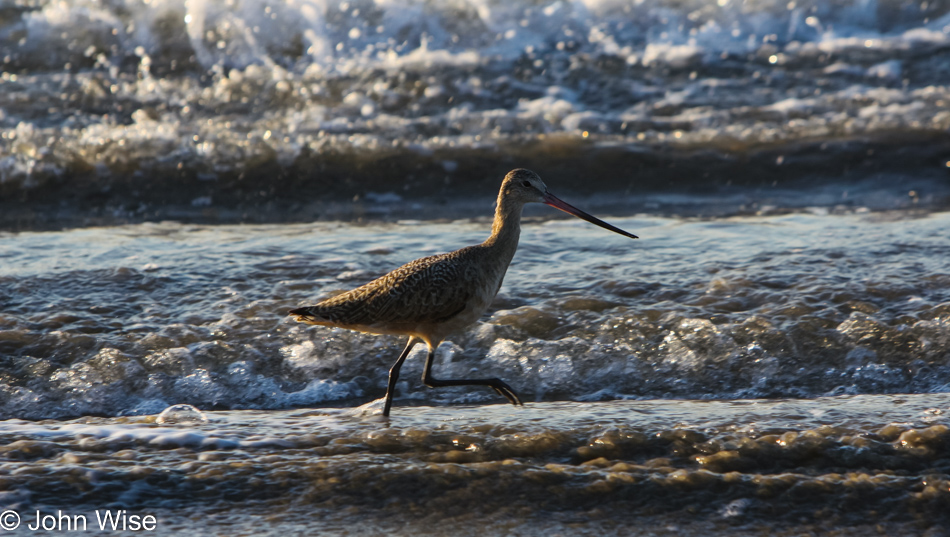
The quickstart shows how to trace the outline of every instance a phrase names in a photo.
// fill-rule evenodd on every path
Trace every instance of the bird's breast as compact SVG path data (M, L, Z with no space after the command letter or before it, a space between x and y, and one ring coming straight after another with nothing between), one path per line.
M473 285L474 289L473 300L480 314L487 310L497 294L503 282L510 260L510 258L493 259L494 262L487 262L479 269L479 275Z

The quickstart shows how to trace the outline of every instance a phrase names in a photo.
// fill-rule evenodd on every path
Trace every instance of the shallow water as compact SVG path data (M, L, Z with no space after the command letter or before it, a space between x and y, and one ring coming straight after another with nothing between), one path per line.
M446 376L500 376L529 402L523 409L500 404L497 394L473 388L428 390L420 384L421 352L409 357L389 423L378 416L387 372L403 341L299 324L287 320L285 310L359 284L411 258L478 241L487 233L488 220L425 223L210 226L167 223L5 235L0 243L2 394L0 433L0 502L31 524L36 513L85 517L93 525L97 509L157 516L159 534L367 534L516 534L753 535L809 532L939 534L950 509L947 459L948 299L948 213L856 211L838 214L818 209L795 214L709 219L638 217L610 219L643 237L633 242L580 222L529 217L514 264L488 316L441 347L436 371ZM186 413L155 415L173 404L195 404L207 417Z
M635 242L574 220L546 220L550 212L530 210L517 256L487 317L440 348L436 371L445 376L498 376L508 381L528 403L523 409L500 404L497 394L476 388L428 389L420 385L421 352L409 357L390 422L378 417L388 369L403 341L293 323L286 310L361 283L412 258L476 242L487 234L489 221L214 226L166 223L5 234L0 242L0 353L0 412L0 504L34 525L35 513L83 517L95 529L97 510L156 517L159 534L462 534L796 535L807 532L865 535L870 532L940 535L950 508L947 425L950 342L947 322L950 213L912 210L881 212L817 208L789 214L701 219L640 216L608 219L642 236ZM195 404L207 417L180 413L177 420L155 415L174 404Z
M702 398L805 397L840 394L944 392L950 377L948 322L950 247L948 213L900 213L818 214L692 220L639 217L612 220L643 237L634 242L579 221L553 220L527 224L515 259L489 315L439 348L437 371L447 377L496 376L507 380L528 401L671 397ZM178 402L209 408L277 408L370 400L385 392L386 373L404 340L293 323L285 311L365 282L411 259L477 242L487 235L488 221L438 223L203 226L168 223L7 235L0 244L4 265L0 280L3 374L1 417L32 418L153 413ZM422 347L409 358L396 403L456 403L497 400L491 391L462 388L427 390L420 382Z
M126 509L129 514L157 516L159 534L189 533L278 535L288 532L341 535L366 533L496 535L602 534L670 535L685 531L714 535L779 534L834 530L848 536L886 530L892 534L939 534L947 520L950 497L946 451L949 439L947 394L886 396L844 396L811 400L550 402L516 408L506 405L401 408L391 421L380 420L375 405L346 410L208 412L204 420L157 423L154 417L108 418L29 422L12 419L2 423L0 477L9 485L2 499L29 524L36 512L87 516L89 525L96 524L95 511Z

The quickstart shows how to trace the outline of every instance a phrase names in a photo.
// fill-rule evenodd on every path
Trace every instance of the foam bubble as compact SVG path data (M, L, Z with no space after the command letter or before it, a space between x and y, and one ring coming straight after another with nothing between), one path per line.
M179 424L181 425L207 423L209 421L207 415L191 405L183 404L176 404L165 409L155 418L155 422L159 424Z

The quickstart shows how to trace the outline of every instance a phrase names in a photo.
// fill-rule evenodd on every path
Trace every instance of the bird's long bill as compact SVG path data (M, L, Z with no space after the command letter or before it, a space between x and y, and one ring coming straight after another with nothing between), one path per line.
M543 202L548 205L601 227L612 231L630 238L637 239L637 236L623 230L601 220L563 201L548 192L544 194Z

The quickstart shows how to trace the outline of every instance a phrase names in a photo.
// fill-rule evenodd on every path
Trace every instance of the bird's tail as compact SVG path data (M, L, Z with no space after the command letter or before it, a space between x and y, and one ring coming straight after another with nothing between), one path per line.
M289 311L289 315L294 316L296 321L311 324L316 324L324 321L319 313L319 308L315 306L297 308Z

